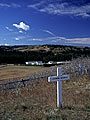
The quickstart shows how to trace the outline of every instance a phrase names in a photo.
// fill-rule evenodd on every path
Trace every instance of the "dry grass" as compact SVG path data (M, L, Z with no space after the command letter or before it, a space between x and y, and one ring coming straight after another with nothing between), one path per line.
M33 82L27 86L22 88L14 89L16 90L11 90L0 92L0 120L90 120L90 75L88 74L80 76L76 76L71 74L70 76L70 80L66 81L63 81L63 108L57 108L56 105L56 82L54 83L48 83L47 79L43 79L37 82ZM15 66L11 65L13 66L9 66L1 68L0 67L0 72L3 71L7 73L8 71L7 77L8 75L10 80L10 72L13 71L14 75L16 70L16 78L18 75L20 71L21 77L27 73L30 73L28 74L35 72L41 72L41 71L46 69L47 68L38 67L34 68L36 67L19 66ZM89 65L89 62L85 62L87 64ZM72 68L73 64L71 67Z
M0 120L89 120L90 118L90 86L89 88L90 82L90 76L84 76L82 77L77 77L79 78L74 77L70 77L72 78L68 81L67 82L63 82L63 108L61 109L56 108L56 83L49 83L48 84L47 79L42 79L42 80L38 82L34 82L28 86L27 87L16 90L8 91L4 93L0 93L0 115L1 119Z
M21 47L15 48L15 50L18 50L23 52L26 51L38 51L43 50L48 52L49 50L50 52L50 48L47 46L40 46L36 45L38 46L33 46Z
M0 69L0 81L4 81L8 80L6 81L11 80L24 78L28 76L33 73L41 72L47 68L41 67L37 66L39 67L33 66L27 66L13 65L4 65L6 66L1 66Z

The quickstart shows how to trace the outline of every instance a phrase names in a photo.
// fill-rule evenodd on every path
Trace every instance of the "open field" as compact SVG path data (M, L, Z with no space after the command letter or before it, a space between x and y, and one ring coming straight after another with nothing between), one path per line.
M41 66L42 67L38 66L39 67L33 66L23 66L17 65L11 64L13 65L1 65L0 68L0 81L8 81L17 80L18 78L18 80L26 77L31 75L33 73L44 72L42 71L46 70L46 68Z
M35 74L40 73L42 73L47 74L43 72L45 72L45 71L49 70L48 73L52 72L53 73L56 69L56 67L60 67L58 66L47 67L39 66L31 66L17 65L11 64L8 64L4 65L0 65L0 82L3 81L10 81L24 79L30 76L34 73L34 74L37 73ZM89 71L90 73L90 59L88 58L81 59L83 58L79 59L77 59L70 62L72 63L68 64L62 65L59 66L63 68L65 72L71 74L73 72L75 75L77 70L78 71L79 64L81 64L83 67L84 72L87 71L85 72ZM54 70L51 70L52 69Z
M56 83L49 83L48 84L47 79L42 79L41 81L32 83L26 87L19 89L7 91L3 93L0 93L0 120L90 120L90 76L85 76L81 77L77 77L79 78L74 77L69 80L70 81L64 82L63 83L63 108L61 109L56 108Z
M72 61L71 64L61 66L63 67L63 74L65 73L69 73L70 75L70 80L66 81L63 81L63 85L62 89L63 93L63 108L57 108L56 105L56 82L52 83L48 83L47 78L43 78L38 81L34 81L27 85L27 86L20 88L19 87L15 89L3 91L0 91L0 120L90 120L90 59L79 59ZM42 68L44 67L38 68L32 67L32 70L30 69L31 67L29 66L19 66L19 69L21 68L22 72L25 68L27 69L32 72L27 75L32 74L35 72L40 76L42 71L46 70L47 68ZM75 71L80 63L83 64L85 73L83 75ZM50 74L54 72L54 75L56 75L56 67L54 68L48 68L50 70L46 74L50 72L52 72ZM10 67L12 67L14 66L4 67L0 69L5 70L7 68L7 72L8 71ZM15 66L15 69L18 68L18 66ZM16 77L18 75L17 73Z

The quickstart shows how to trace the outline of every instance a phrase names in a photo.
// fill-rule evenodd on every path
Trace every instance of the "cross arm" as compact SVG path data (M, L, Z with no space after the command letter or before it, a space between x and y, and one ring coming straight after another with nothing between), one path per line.
M70 76L68 75L62 75L60 78L60 80L69 80L70 78Z
M49 77L48 78L48 82L55 82L59 80L60 78L57 76L51 76Z

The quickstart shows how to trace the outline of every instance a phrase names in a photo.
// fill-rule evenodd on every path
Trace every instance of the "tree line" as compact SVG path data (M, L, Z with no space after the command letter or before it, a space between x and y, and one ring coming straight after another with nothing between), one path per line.
M45 62L52 61L62 61L71 60L75 58L82 57L90 57L90 48L87 47L83 48L70 47L70 49L64 50L61 52L55 53L51 51L53 50L49 51L42 50L36 51L22 51L24 52L16 50L12 50L11 47L9 50L0 48L0 64L6 64L4 63L9 64L23 64L27 61L41 61ZM57 47L61 47L59 46L54 46ZM49 46L47 47L51 47L53 46ZM65 47L62 48L65 49Z

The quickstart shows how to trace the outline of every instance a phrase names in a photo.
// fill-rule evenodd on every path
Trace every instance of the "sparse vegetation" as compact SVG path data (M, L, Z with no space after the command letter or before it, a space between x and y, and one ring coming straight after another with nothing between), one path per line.
M74 82L76 78L71 78L71 80L67 83L63 83L63 107L62 109L56 108L56 83L48 83L46 79L44 79L38 82L34 82L27 87L19 89L18 88L19 93L17 96L16 91L17 90L7 91L3 93L0 93L0 116L1 120L10 119L8 118L15 120L24 120L22 119L31 120L70 120L74 120L78 119L83 120L89 120L90 118L90 111L89 105L90 95L89 91L90 90L86 91L84 86L89 83L89 76L84 78L85 81L82 82L82 80L81 78L77 79L81 83L83 83L82 85L83 86L79 88L77 81L77 89L76 86L73 86L70 84ZM76 91L76 89L82 92L78 93Z
M57 108L56 105L56 83L48 83L46 78L42 78L41 80L35 82L34 80L32 83L25 87L14 89L6 91L0 91L0 120L79 120L89 120L90 118L90 90L89 86L90 82L90 71L87 72L89 73L85 73L84 75L77 74L76 76L76 73L70 74L70 80L66 81L68 82L63 82L63 108ZM71 61L73 62L69 65L64 65L62 66L64 71L63 72L68 69L69 70L69 66L71 71L80 63L79 62L83 64L86 68L86 64L90 65L90 59L82 59L80 62L80 59L76 59L78 60ZM71 72L70 71L66 71L69 72ZM56 67L55 70L56 72Z
M43 67L39 67L38 65L38 67L34 66L27 66L21 65L23 66L19 65L17 65L11 64L13 65L7 64L9 65L3 65L5 66L0 65L0 81L9 81L7 80L11 81L9 80L13 81L12 80L22 79L26 77L32 75L30 74L37 72L35 73L41 72L47 69L48 68Z

